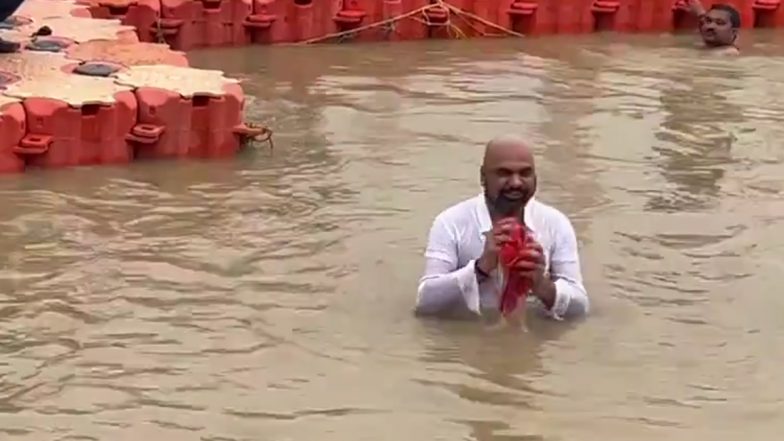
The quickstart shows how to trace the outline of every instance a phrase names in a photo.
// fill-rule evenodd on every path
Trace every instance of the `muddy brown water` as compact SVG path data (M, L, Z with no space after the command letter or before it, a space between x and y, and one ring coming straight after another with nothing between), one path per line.
M784 48L775 32L745 35L743 58L704 57L690 47L692 38L658 36L561 38L209 50L190 54L195 66L223 69L246 79L250 119L267 122L275 129L275 152L259 147L233 160L208 163L143 163L121 168L90 168L0 177L0 435L7 440L165 440L169 441L402 440L776 440L784 426L784 297L780 292L783 261ZM526 134L537 145L541 198L569 214L579 235L585 277L594 310L588 320L572 325L533 321L530 334L490 333L473 323L415 319L411 313L426 234L433 216L448 205L478 192L478 166L483 142L505 131Z

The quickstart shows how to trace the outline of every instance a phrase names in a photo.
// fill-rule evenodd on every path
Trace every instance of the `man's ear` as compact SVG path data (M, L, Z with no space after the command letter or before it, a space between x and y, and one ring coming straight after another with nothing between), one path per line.
M484 170L484 167L480 167L480 183L482 187L485 187L486 181Z

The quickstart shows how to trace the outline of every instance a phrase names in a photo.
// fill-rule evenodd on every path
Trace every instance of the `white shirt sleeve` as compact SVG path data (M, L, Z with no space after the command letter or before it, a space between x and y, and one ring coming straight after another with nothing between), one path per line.
M556 296L554 304L550 311L550 315L556 319L568 318L587 315L589 311L589 299L582 278L578 247L575 231L569 219L565 215L560 217L555 229L554 247L550 263L550 277L554 282L556 290Z
M420 280L417 296L416 310L417 314L441 314L466 309L479 315L480 309L479 289L474 267L474 259L462 267L458 267L458 238L452 227L439 216L434 221L430 231L425 256L426 261L424 274Z

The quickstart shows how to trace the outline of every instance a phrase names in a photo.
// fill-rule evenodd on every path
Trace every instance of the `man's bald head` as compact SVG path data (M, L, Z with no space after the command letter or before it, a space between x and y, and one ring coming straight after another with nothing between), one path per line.
M536 191L536 177L534 157L532 149L528 143L521 137L514 135L501 135L487 143L481 170L481 181L485 191L485 195L491 209L497 216L504 216L521 210Z
M528 143L521 137L517 135L508 134L495 137L486 144L483 162L483 167L492 164L507 160L514 159L525 161L534 166L534 158L532 150Z

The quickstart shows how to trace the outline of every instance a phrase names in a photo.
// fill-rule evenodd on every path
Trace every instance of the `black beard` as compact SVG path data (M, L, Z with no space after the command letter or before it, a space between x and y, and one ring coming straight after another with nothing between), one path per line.
M526 203L529 198L525 197L521 199L510 199L502 192L495 200L487 198L491 205L493 211L497 216L506 217L518 215Z

